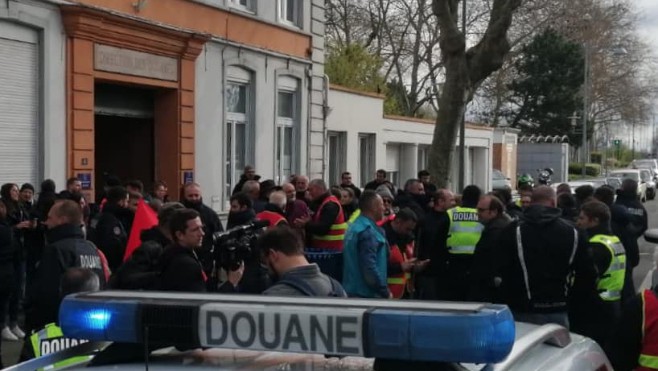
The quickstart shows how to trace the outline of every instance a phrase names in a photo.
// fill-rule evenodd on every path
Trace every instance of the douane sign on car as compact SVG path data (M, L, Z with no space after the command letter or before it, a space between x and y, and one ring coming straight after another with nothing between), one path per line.
M363 356L362 334L364 309L326 309L315 307L304 309L281 306L252 305L248 306L225 304L205 304L199 310L199 334L202 346L207 347L311 353Z

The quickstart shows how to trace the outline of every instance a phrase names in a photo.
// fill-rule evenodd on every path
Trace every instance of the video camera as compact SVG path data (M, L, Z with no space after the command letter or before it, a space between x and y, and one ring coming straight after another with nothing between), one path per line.
M213 234L214 256L215 260L220 263L221 267L227 271L232 271L237 270L244 261L248 261L254 257L258 258L254 253L253 247L258 237L258 232L269 225L269 221L254 221L250 223L236 227L224 232L218 232Z

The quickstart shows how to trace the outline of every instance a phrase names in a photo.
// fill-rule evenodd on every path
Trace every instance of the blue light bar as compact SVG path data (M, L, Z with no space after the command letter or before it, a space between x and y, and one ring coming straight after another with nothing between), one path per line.
M60 326L67 337L99 341L138 343L142 341L143 327L156 328L170 334L174 340L161 339L162 331L156 340L166 342L187 339L198 346L219 348L357 356L416 361L453 362L486 364L501 362L511 352L515 338L515 324L512 314L506 306L471 303L454 303L318 298L276 298L235 295L195 295L160 293L135 293L99 292L101 293L72 295L64 299L60 309Z
M370 313L368 324L369 355L373 357L390 358L394 354L396 359L410 360L473 363L494 363L502 361L511 351L515 338L515 326L512 314L505 306L489 306L479 311L467 314L447 312L443 313L381 310L377 309Z
M60 307L59 323L65 336L77 339L84 339L92 341L110 341L134 343L139 341L138 332L138 320L137 316L138 302L134 301L114 301L102 302L82 300L66 297Z

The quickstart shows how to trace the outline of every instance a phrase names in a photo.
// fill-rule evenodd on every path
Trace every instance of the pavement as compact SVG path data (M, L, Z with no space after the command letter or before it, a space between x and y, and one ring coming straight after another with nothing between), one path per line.
M636 288L641 287L642 283L648 279L648 275L653 267L653 255L657 245L646 242L643 238L638 239L640 251L640 264L634 269L633 276L634 283ZM5 367L10 366L16 363L19 357L23 342L14 342L2 341L2 360ZM653 201L647 201L644 205L649 215L649 228L658 228L658 199Z

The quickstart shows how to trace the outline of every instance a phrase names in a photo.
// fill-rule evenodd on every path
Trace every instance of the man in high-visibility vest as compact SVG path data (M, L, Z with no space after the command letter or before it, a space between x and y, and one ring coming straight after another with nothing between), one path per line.
M475 248L480 238L484 227L479 221L477 207L482 192L476 185L469 185L462 192L462 205L446 211L450 222L448 237L446 243L448 253L447 278L447 285L440 285L449 291L439 294L443 300L466 301L469 294L470 274Z
M607 205L599 201L590 201L582 205L577 223L578 227L587 231L591 254L598 273L596 288L598 295L592 295L591 300L582 297L575 298L580 305L572 305L570 322L572 331L588 336L602 345L606 343L620 315L621 309L621 295L624 285L625 275L626 257L624 248L618 237L614 235L610 228L610 211Z
M309 243L309 248L337 251L343 250L343 242L347 224L339 200L329 192L328 188L324 180L320 179L315 179L309 183L308 191L313 201L312 206L314 213L311 218L300 218L294 221L294 225L300 228L305 227L306 233Z
M42 328L32 333L29 338L29 344L26 342L23 352L22 359L36 358L67 349L83 343L87 341L82 339L73 339L65 337L61 329L56 323L49 323ZM100 288L100 281L98 275L89 269L83 268L70 268L63 274L61 282L61 297L78 292L98 291ZM58 369L85 362L92 358L89 356L79 356L67 359L45 368L45 370Z
M387 280L389 289L394 299L410 298L414 290L414 286L412 280L412 273L420 272L426 268L429 263L429 260L418 261L414 255L415 241L414 231L417 224L418 218L414 212L408 208L403 208L396 214L394 219L383 224L383 228L390 247L387 270Z
M269 227L273 227L277 226L281 224L288 224L287 220L286 220L284 211L287 204L287 200L286 195L283 191L275 191L270 194L269 199L269 203L265 205L265 210L257 214L256 217L257 220L264 220L270 222Z
M625 371L658 371L658 287L654 286L651 290L645 290L635 297L627 301L624 305L622 316L607 344L605 350L614 370Z

